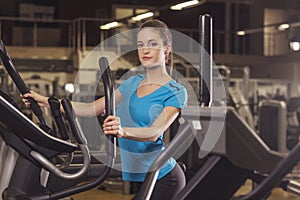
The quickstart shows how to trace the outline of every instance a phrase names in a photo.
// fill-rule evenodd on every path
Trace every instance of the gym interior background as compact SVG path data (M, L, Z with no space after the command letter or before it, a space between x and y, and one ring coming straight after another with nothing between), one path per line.
M285 144L281 151L289 151L298 143L300 131L300 59L299 55L300 45L300 0L294 0L200 0L196 5L180 10L171 10L171 6L184 1L162 0L158 1L136 0L87 0L83 1L77 0L68 1L52 0L37 1L33 0L12 0L8 1L0 1L0 37L13 61L16 68L32 90L37 90L44 95L54 95L60 98L72 95L80 100L87 101L96 96L87 92L79 92L71 86L83 61L97 45L114 35L138 27L144 20L137 21L132 18L140 14L151 13L146 19L157 18L167 23L170 28L186 35L199 42L199 14L210 14L213 19L213 59L217 69L221 72L223 80L228 83L227 93L230 99L226 100L227 104L234 107L253 129L258 132L264 128L257 126L260 122L259 108L264 100L272 100L283 101L286 105L286 123L284 127L285 141L277 141ZM131 66L138 66L136 52L129 52L126 50L135 45L135 41L125 37L118 44L110 43L102 43L101 50L105 54L117 59L112 65L112 71L117 84L124 73L130 71ZM175 56L175 67L194 87L198 87L197 73L191 64L199 62L194 54L193 44L185 44L181 53L191 62ZM88 199L94 199L98 195L110 199L130 198L132 195L124 195L124 183L120 184L120 180L113 180L114 184L107 186L105 192L99 189L84 193L74 197L76 199L83 199L89 195ZM17 98L19 94L6 72L0 64L0 89ZM84 73L85 77L79 77L79 87L89 92L89 87L95 87L87 81L95 81L98 70L96 65L94 69L89 69ZM300 198L276 191L270 198L275 199L300 199ZM102 29L101 26L114 21L118 22L116 27ZM30 116L30 110L23 108L24 112ZM102 97L103 91L99 90L97 95Z

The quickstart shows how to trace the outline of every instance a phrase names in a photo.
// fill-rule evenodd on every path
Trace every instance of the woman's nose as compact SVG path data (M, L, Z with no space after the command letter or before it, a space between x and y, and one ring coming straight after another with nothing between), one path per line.
M142 50L142 51L144 54L149 53L149 48L148 47L144 47Z

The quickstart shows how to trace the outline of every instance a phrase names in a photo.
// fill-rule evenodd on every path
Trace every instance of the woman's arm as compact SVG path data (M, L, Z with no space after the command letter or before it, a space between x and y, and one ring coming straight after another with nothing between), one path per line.
M126 138L139 141L156 141L159 136L165 131L166 131L176 118L178 116L180 109L175 107L168 106L163 109L163 110L156 120L155 120L151 126L152 127L143 127L139 128L131 127L121 127L120 124L120 120L119 118L115 116L108 116L104 122L103 129L105 134L112 134L117 136L118 137Z
M72 102L71 102L76 115L89 117L98 115L104 112L105 110L105 97L102 97L90 103ZM48 98L32 91L30 92L32 93L23 94L22 99L26 106L29 106L29 103L26 98L30 97L34 99L41 107L49 107ZM116 89L115 92L115 99L116 107L122 99L122 95L118 89ZM64 112L62 105L61 107L61 111Z
M72 102L72 105L74 109L76 114L79 116L83 116L90 117L98 115L105 112L105 97L102 97L90 103ZM120 102L122 100L122 96L119 90L117 88L115 91L115 105L117 106Z
M72 104L72 106L77 116L79 116L90 117L95 116L103 112L104 112L105 108L104 107L105 98L103 97L89 103L75 102L71 102ZM61 111L64 111L62 107L61 105Z

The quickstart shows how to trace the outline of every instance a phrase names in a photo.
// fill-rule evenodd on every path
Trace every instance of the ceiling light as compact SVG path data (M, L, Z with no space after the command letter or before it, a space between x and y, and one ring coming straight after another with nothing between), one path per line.
M186 8L197 5L201 2L198 0L190 0L192 1L188 1L174 5L169 8L172 10L183 10L181 9Z
M300 41L299 37L296 36L292 38L289 43L290 49L294 51L299 51L300 49Z
M235 33L240 36L243 36L247 33L244 31L239 31Z
M278 30L282 30L282 31L287 29L291 26L288 24L282 24L278 26Z
M300 42L293 41L288 44L290 44L290 48L294 51L299 51L300 49Z
M140 20L154 16L154 13L152 12L149 12L145 13L132 17L131 20L136 21L140 21Z
M103 25L101 25L100 28L102 30L107 30L121 26L121 23L120 23L116 21Z
M65 90L70 93L74 93L75 91L75 87L73 83L66 83L64 87Z

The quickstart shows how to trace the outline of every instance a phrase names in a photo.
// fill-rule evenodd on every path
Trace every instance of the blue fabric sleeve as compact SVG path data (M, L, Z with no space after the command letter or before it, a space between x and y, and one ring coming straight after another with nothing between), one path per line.
M130 77L121 83L121 84L118 88L118 89L124 97L125 94L129 94L134 88L135 84L138 84L139 82L143 77L144 76L139 74L131 77Z
M187 92L185 88L184 87L180 87L180 90L173 90L173 94L175 95L172 95L168 98L166 100L164 104L165 108L167 106L171 106L176 107L181 109L182 108L186 106L187 106Z
M128 80L129 79L126 80L123 82L121 84L118 88L118 89L121 93L123 95L127 92L125 91Z
M124 97L124 94L128 93L128 89L131 87L129 87L132 83L136 77L137 76L132 76L134 77L131 77L122 82L120 86L119 85L118 89L121 93Z

